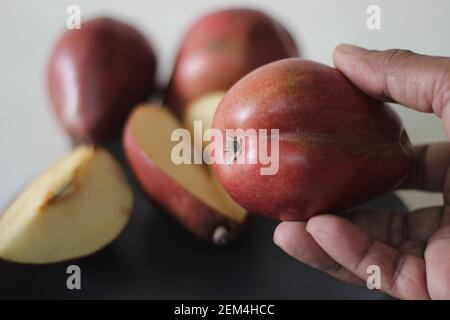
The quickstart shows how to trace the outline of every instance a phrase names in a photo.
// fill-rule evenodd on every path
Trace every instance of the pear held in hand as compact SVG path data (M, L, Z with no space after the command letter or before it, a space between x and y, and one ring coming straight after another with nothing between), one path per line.
M279 159L277 172L273 175L261 175L261 162L254 164L250 162L257 152L254 145L243 148L236 155L236 161L224 164L215 164L214 168L225 188L236 202L251 212L257 212L279 220L304 220L321 213L338 213L395 188L406 176L412 163L412 152L410 142L399 118L390 107L365 95L354 86L336 69L315 62L299 59L286 59L263 66L247 75L232 87L221 102L215 114L213 126L225 135L225 129L279 129Z

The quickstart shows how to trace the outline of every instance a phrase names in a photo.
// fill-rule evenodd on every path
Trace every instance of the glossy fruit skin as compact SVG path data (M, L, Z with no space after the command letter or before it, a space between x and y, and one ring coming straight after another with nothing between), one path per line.
M75 142L96 142L113 137L120 132L127 115L136 104L147 99L154 87L154 81L156 69L156 59L154 51L142 34L132 27L124 23L108 18L98 18L82 23L81 29L67 30L58 41L51 56L48 69L48 89L55 113L66 130Z
M127 160L134 174L144 191L150 198L167 211L188 230L199 239L217 245L224 245L234 241L240 236L246 222L238 223L217 212L202 201L196 197L166 174L148 157L139 145L134 136L131 124L127 123L125 126L123 136L123 146ZM215 231L219 226L227 230L227 238L219 241L215 238Z
M227 129L279 129L279 169L276 175L260 175L260 165L231 163L225 165L215 164L214 168L225 188L237 203L251 212L259 213L278 220L305 220L320 213L338 213L395 188L408 174L413 158L410 142L399 118L389 106L373 99L358 90L336 69L315 62L299 59L287 59L266 65L252 72L232 87L220 104L215 114L213 126L223 132ZM240 154L249 164L249 159L257 150L248 148Z
M211 13L198 20L189 30L185 36L180 48L172 75L166 94L164 104L172 107L178 116L182 116L185 108L192 100L212 91L226 91L238 80L251 71L263 65L274 61L299 55L297 47L291 35L281 24L262 12L250 9L228 9Z

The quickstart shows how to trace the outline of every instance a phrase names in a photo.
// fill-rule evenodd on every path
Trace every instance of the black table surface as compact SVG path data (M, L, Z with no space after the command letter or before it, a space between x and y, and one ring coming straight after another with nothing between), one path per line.
M173 218L154 204L145 196L128 169L119 142L105 144L124 165L135 193L135 206L130 222L120 237L100 252L86 258L55 264L38 266L0 262L0 299L74 299L78 298L97 299L384 299L389 298L380 292L373 291L344 284L291 258L274 245L272 239L274 229L277 223L262 217L251 217L246 231L238 243L228 247L220 248L198 241L175 222ZM367 206L388 208L392 210L405 210L403 203L393 193L370 202ZM74 263L81 268L81 290L68 290L66 284L68 275L65 270Z

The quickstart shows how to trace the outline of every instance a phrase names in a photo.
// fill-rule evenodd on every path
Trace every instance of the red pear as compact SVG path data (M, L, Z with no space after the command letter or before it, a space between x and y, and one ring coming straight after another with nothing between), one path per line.
M107 18L98 18L82 23L81 29L67 30L58 41L51 57L48 72L48 87L54 110L58 118L75 142L84 141L95 142L112 137L118 134L130 111L136 104L147 99L153 89L156 66L156 58L153 50L142 34L132 27L124 23Z
M279 153L276 174L263 176L260 169L267 166L260 163L250 164L259 151L257 144L240 146L235 149L235 161L224 164L215 164L214 168L225 188L236 202L251 212L257 212L279 220L305 220L320 213L338 213L395 188L406 176L412 163L412 152L410 142L399 118L389 106L366 95L349 82L345 76L335 69L315 62L299 59L284 59L264 66L250 73L232 87L221 102L215 114L213 126L226 135L225 129L269 129L265 139L269 140L270 129L279 129ZM216 141L216 152L220 152ZM235 140L240 138L231 136Z
M211 13L198 20L188 31L181 45L165 99L165 104L173 108L176 114L182 117L186 106L195 99L213 91L226 91L242 77L251 71L265 64L281 59L298 56L298 52L295 42L285 27L267 15L257 10L245 9L228 9Z

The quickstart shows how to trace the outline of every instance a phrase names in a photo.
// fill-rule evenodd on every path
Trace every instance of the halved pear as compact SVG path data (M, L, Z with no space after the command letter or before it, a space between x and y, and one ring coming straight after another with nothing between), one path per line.
M183 127L177 119L167 108L151 105L143 105L135 108L127 123L124 134L124 148L131 167L147 194L176 217L188 230L201 239L221 245L228 243L236 237L240 230L247 215L246 210L239 206L222 188L206 164L175 164L171 158L172 148L179 142L171 141L172 131Z
M111 154L102 149L88 146L80 146L50 168L30 185L5 212L0 218L0 258L15 262L39 264L57 262L85 256L97 251L111 242L120 234L129 220L133 203L133 195L123 170Z

